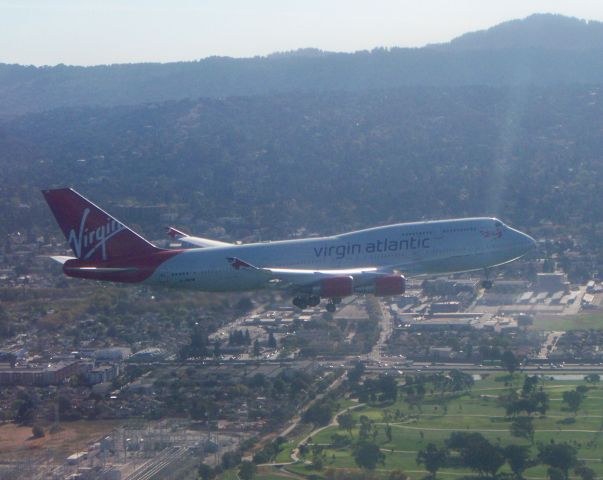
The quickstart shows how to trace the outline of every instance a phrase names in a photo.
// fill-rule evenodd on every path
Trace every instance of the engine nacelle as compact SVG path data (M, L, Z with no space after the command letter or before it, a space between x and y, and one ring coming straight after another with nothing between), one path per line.
M341 298L352 295L354 293L353 278L352 276L342 276L340 277L334 277L321 280L319 287L316 289L315 293L321 297L330 298Z
M373 292L375 296L387 296L400 295L404 293L406 285L405 277L402 275L388 275L386 276L376 277L374 283L374 292Z

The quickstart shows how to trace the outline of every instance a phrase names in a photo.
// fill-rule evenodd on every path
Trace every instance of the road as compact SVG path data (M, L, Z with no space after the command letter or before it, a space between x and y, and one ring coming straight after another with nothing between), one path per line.
M573 303L567 306L563 313L565 315L575 315L579 313L581 309L582 305L582 299L586 291L586 286L579 286L578 293Z
M223 326L208 336L209 340L214 340L218 339L223 342L227 340L230 333L245 326L244 322L248 318L256 314L260 314L265 312L269 304L261 304L256 307L252 310L239 317L234 321Z
M542 360L546 360L549 356L550 353L553 353L560 338L565 332L563 331L551 331L553 332L548 332L546 340L543 343L540 350L537 358Z
M368 359L373 362L379 363L382 358L382 352L391 336L393 329L393 322L388 310L389 309L383 308L381 301L377 298L373 299L378 306L378 317L380 332L379 338L368 355Z

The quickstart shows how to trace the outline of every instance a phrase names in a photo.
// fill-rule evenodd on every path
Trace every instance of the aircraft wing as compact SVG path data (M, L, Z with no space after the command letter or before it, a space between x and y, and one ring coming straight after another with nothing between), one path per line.
M183 232L178 230L173 227L167 227L167 232L168 236L185 244L195 247L207 248L208 247L218 247L231 246L234 244L199 237L191 236Z
M129 273L138 272L140 268L134 267L105 267L85 266L77 267L65 267L65 270L77 272L77 271L84 272L84 271L100 273Z
M303 289L318 284L322 281L330 278L345 277L353 277L355 282L360 286L373 280L377 277L381 277L398 273L394 269L388 268L365 267L350 269L302 269L262 267L256 267L236 257L230 257L227 260L235 270L242 270L262 276L273 283L276 287L285 288L290 287L294 289L298 287Z

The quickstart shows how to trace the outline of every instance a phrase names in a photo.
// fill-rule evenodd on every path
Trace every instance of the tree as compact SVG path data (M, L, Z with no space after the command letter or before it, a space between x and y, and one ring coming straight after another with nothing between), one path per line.
M517 370L520 365L520 363L512 351L506 350L501 357L501 361L503 366L511 375Z
M360 418L359 441L366 441L371 436L373 429L373 421L366 416L361 414Z
M223 468L227 470L236 466L241 462L241 455L236 452L227 452L223 454L221 463Z
M529 415L535 412L538 412L542 415L546 414L549 406L549 398L547 393L543 390L539 390L526 395L522 394L520 398L513 390L510 394L500 398L500 402L505 408L507 415L517 415L524 410Z
M449 371L451 386L452 391L457 392L459 391L470 390L474 384L474 380L472 375L466 373L456 369Z
M526 376L526 377L523 384L522 391L522 396L528 396L533 393L535 392L537 384L538 384L539 380L538 376L534 375L535 376Z
M195 324L192 331L191 336L191 341L190 345L192 356L207 356L207 346L208 342L207 331L204 327L199 324Z
M36 412L36 405L33 397L29 393L25 392L20 392L17 400L15 403L16 413L15 418L15 422L24 425L31 424L35 418Z
M331 445L336 449L340 449L345 447L349 445L351 441L347 436L335 433L331 435Z
M277 348L277 342L272 332L270 332L269 335L268 339L267 344L269 348L273 349Z
M378 480L378 476L374 472L366 470L350 469L342 468L330 468L325 471L324 476L325 480ZM396 477L391 480L398 480L398 477ZM308 478L315 478L312 476L308 476ZM405 480L403 477L399 480Z
M532 411L536 411L542 415L545 415L548 410L549 406L549 396L544 390L540 390L532 395L530 398L532 409ZM528 413L533 413L529 411Z
M550 480L566 480L566 476L564 472L561 468L553 467L549 467L547 470L547 475L549 479Z
M11 332L11 320L9 315L5 308L0 304L0 338L4 337L4 336L8 337Z
M527 447L519 445L508 445L504 450L504 455L511 469L517 478L521 478L523 473L529 465L529 451Z
M387 442L390 443L392 440L392 430L390 425L388 424L387 423L385 430L385 434Z
M589 383L596 383L600 381L600 375L595 373L591 373L585 377L585 380Z
M354 383L358 383L360 380L365 370L365 367L363 363L359 361L357 361L354 365L353 369L348 372L348 378L350 382Z
M252 309L253 307L253 303L250 298L246 297L245 297L243 298L242 298L236 303L235 308L241 312L246 312Z
M307 423L312 423L323 426L328 424L333 416L332 407L330 403L325 401L320 402L316 402L306 410L302 417L303 421Z
M312 445L312 459L311 464L314 469L319 471L323 469L326 458L326 455L324 451L322 446L316 445Z
M567 478L569 469L577 465L577 450L572 446L566 443L551 443L546 445L539 445L539 450L538 459L543 463L553 468L561 470L564 474L564 478Z
M478 472L482 475L486 474L493 477L500 468L506 462L501 448L493 445L480 433L453 432L447 442L448 448L458 451L462 466L467 467Z
M374 470L378 463L384 463L385 459L385 455L381 451L379 447L374 443L366 441L359 442L354 450L353 454L356 464L362 468L370 470Z
M395 402L397 398L398 388L396 380L392 376L388 375L379 375L379 388L382 393L382 400L384 401Z
M535 428L534 430L533 419L530 417L516 417L512 422L510 428L511 435L518 438L524 438L529 439L532 444L533 442Z
M341 414L336 418L340 428L346 430L351 438L353 438L352 431L356 425L356 421L354 420L353 416L350 412L346 412Z
M204 463L201 463L198 470L199 477L203 480L211 480L215 478L216 474L213 468L208 465Z
M583 393L582 393L577 390L567 391L563 392L563 401L568 404L568 408L575 414L578 410L581 404L585 397Z
M438 448L434 443L428 443L426 447L418 452L416 462L423 465L433 478L435 478L438 470L446 464L448 454L447 450L443 448Z
M256 465L251 462L247 461L243 461L239 469L238 475L241 480L251 480L254 478L256 471Z
M253 344L253 356L255 357L259 357L261 352L259 342L256 338Z
M45 433L43 427L38 424L35 424L32 428L32 434L34 438L40 438L45 436Z
M387 478L387 480L408 480L410 477L405 473L399 470L393 470Z
M590 468L584 465L578 465L574 470L575 473L580 476L582 480L593 480L597 477L596 476L595 472Z

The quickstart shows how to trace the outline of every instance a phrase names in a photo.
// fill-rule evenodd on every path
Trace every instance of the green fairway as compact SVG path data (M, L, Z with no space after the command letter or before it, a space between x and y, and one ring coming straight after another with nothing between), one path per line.
M603 328L603 312L596 313L582 313L575 315L561 316L563 315L555 316L537 316L534 320L534 327L538 330L556 330L561 331L578 330L599 329Z
M535 433L533 446L528 440L513 437L509 430L511 422L505 415L504 409L499 403L498 396L509 392L509 388L520 389L524 377L518 374L511 380L503 374L487 377L477 382L469 393L451 396L428 391L420 406L413 408L401 398L395 404L385 407L365 405L351 412L357 423L363 415L373 421L377 431L374 440L385 454L385 464L378 469L385 471L400 469L419 479L425 474L424 468L416 463L417 452L431 442L442 445L453 431L479 432L494 444L502 446L517 444L529 446L533 455L537 455L537 443L568 442L577 449L579 458L599 476L603 475L603 385L590 385L583 381L542 380L540 385L549 395L549 408L545 416L533 415ZM331 426L314 435L311 442L325 446L325 468L356 468L352 455L350 446L335 450L331 446L333 434L349 437L349 433L336 426ZM590 388L576 415L569 412L562 398L564 391L573 390L579 385L586 385ZM525 471L525 477L546 478L546 466L540 465ZM286 468L291 471L306 475L319 472L312 471L308 465L298 464ZM456 468L444 468L438 472L438 477L457 476L464 471ZM359 423L351 432L353 441L358 438L359 429ZM391 428L391 441L387 440L385 432L386 422ZM499 472L510 472L506 464Z

